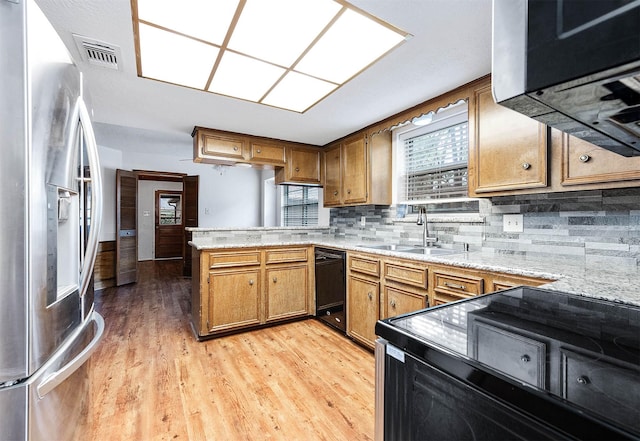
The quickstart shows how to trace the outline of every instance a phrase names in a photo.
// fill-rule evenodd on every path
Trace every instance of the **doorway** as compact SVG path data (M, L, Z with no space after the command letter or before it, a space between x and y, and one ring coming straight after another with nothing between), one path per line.
M183 200L183 195L182 191L155 190L155 250L154 254L156 259L182 258L183 230L183 218L182 214Z

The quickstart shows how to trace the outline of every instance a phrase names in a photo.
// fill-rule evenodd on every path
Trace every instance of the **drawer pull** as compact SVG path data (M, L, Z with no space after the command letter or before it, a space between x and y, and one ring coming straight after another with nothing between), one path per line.
M257 149L256 151L258 155L259 154L261 153L261 149Z
M585 376L582 376L578 377L577 380L576 380L578 384L585 385L589 384L590 382L589 378Z
M444 282L444 286L455 289L464 290L462 291L466 290L466 286L459 284L452 283L448 282Z
M579 156L579 160L584 163L588 162L591 158L590 155L584 154Z
M249 280L249 284L250 286L254 285L254 280L250 279L252 280Z
M277 283L277 277L273 277L273 283Z
M395 300L391 300L390 304L392 308L394 308L395 310L396 304Z
M527 363L530 362L531 359L529 355L525 354L526 355L522 355L521 358L520 358L523 363Z
M236 146L234 146L233 149L234 151L238 151L238 147Z
M373 296L371 292L369 292L368 295L369 300L372 300L373 298Z
M298 168L297 166L295 169L296 172L299 172L300 170L299 166Z
M522 168L525 170L527 170L531 168L531 164L526 162L522 163Z
M334 191L334 196L337 196L338 195L338 191Z

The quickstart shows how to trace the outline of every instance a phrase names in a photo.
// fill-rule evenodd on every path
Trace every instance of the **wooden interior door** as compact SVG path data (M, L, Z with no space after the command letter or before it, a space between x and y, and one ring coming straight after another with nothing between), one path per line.
M116 174L116 281L116 286L137 282L137 189L138 177L136 172L117 169Z
M155 258L173 258L182 257L183 231L184 231L183 220L183 197L181 191L169 190L155 190Z
M199 222L198 217L198 202L199 176L183 176L183 213L184 227L197 227ZM188 277L192 275L192 253L191 246L187 244L192 238L192 233L184 230L183 250L182 254L183 260L183 275Z

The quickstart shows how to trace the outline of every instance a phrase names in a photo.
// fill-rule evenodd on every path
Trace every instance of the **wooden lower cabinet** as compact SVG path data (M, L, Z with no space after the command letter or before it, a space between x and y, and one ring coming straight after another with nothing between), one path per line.
M224 334L234 331L253 328L267 324L310 315L314 312L312 307L314 276L312 269L313 262L311 246L299 247L257 248L225 250L212 250L194 251L194 275L192 285L192 325L197 338L204 338Z
M265 287L266 291L266 322L270 322L297 317L309 315L308 301L309 295L309 267L305 264L297 266L288 266L266 269Z
M350 275L347 284L348 288L347 301L347 333L355 340L371 348L375 346L375 324L380 316L379 312L380 282L371 280L354 275Z
M422 293L385 285L383 295L384 300L380 318L387 318L423 309L428 306L427 296L426 293Z
M261 324L261 299L260 272L259 268L244 269L217 271L212 271L209 276L209 293L207 316L207 333L211 334L222 331L226 331Z

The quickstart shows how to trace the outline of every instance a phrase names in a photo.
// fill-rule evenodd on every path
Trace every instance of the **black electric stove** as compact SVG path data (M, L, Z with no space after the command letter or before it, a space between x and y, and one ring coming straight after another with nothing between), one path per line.
M376 388L384 388L384 395L378 390L378 418L384 418L384 439L601 439L640 438L640 307L632 306L535 288L519 287L379 321L375 331L380 338L376 350L378 372Z

